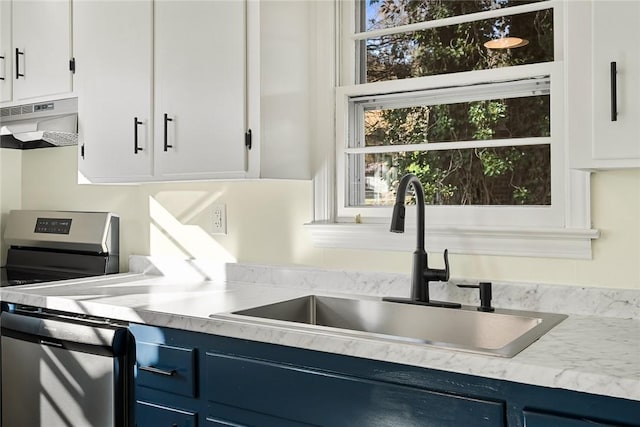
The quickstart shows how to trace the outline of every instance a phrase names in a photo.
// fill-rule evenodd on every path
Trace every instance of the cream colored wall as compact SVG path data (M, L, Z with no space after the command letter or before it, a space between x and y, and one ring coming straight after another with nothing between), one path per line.
M406 252L386 252L314 248L302 225L312 219L312 185L310 181L255 181L148 184L137 186L88 186L76 184L76 156L74 147L24 151L22 171L22 206L27 209L106 210L121 214L122 270L127 268L126 259L129 254L170 255L208 258L249 263L316 266L326 268L395 272L410 272L411 249ZM594 173L592 187L592 225L603 233L593 246L594 260L566 260L533 258L482 256L451 256L453 278L482 279L628 288L640 289L640 170ZM224 203L227 209L228 234L224 236L211 236L209 218L212 203Z
M121 269L127 269L126 259L129 254L172 255L187 257L207 257L230 261L235 260L260 263L299 264L309 263L320 256L310 245L301 225L312 218L311 181L271 181L203 182L134 185L77 185L77 169L76 146L35 150L24 153L23 172L23 209L81 210L113 211L121 216ZM228 235L210 236L212 207L213 203L225 203L227 213Z
M0 236L4 236L4 220L9 211L13 209L21 209L21 203L22 159L22 151L10 149L0 149ZM4 265L6 261L6 246L0 237L0 265Z

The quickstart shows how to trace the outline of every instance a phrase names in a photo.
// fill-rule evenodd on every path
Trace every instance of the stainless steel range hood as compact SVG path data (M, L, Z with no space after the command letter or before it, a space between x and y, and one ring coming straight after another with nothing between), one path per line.
M78 138L77 129L77 97L58 100L0 108L0 148L26 149L43 148L57 146L77 145Z

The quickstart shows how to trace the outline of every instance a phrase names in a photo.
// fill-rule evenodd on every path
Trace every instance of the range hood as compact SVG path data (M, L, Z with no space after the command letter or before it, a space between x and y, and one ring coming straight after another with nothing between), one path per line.
M77 127L77 98L65 99L0 108L0 148L27 149L44 148L48 147L76 145L78 140Z

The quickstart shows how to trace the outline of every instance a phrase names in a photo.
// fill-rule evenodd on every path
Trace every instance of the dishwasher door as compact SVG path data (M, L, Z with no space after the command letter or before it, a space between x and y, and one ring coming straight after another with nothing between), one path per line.
M93 324L64 317L41 317L3 312L0 317L1 333L0 339L2 375L2 425L6 427L13 426L55 427L60 426L126 427L133 426L133 372L135 361L135 342L127 328Z

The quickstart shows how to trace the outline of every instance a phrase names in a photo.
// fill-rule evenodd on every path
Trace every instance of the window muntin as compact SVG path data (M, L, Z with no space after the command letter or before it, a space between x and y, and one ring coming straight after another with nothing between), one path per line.
M401 32L366 38L359 43L366 53L362 65L364 82L383 81L461 72L480 69L489 69L510 66L554 61L553 9L544 9L536 11L444 26L417 31ZM488 49L483 46L485 42L512 35L527 40L528 44L522 48L506 49ZM457 4L457 2L449 1L440 4Z
M359 12L364 21L361 25L361 31L372 31L432 20L442 19L451 17L476 13L540 2L545 0L489 0L480 2L467 0L445 1L413 1L408 3L398 0L383 0L374 2L361 2Z

